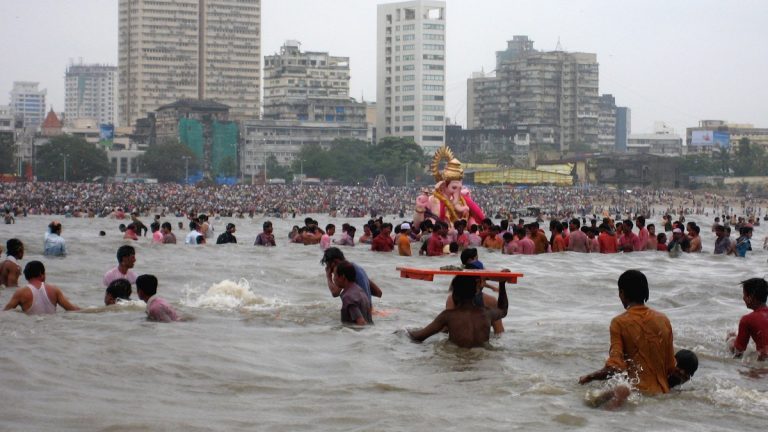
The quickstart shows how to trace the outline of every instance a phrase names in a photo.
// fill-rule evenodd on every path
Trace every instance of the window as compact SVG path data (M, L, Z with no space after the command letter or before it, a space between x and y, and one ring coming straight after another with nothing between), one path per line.
M409 75L404 75L403 77L403 81L414 81L415 79L415 75L411 74Z
M403 45L403 51L411 51L415 49L415 45L413 44L405 44L407 45ZM399 47L400 46L396 47L399 48Z
M413 101L415 100L415 96L413 95L405 95L402 97L402 101L404 102ZM397 98L399 101L399 96Z
M442 75L427 74L423 75L423 80L426 81L442 81L444 80L444 76Z
M443 51L444 49L444 45L440 44L423 44L423 49L427 51Z
M423 57L424 60L437 60L442 61L444 60L444 56L442 55L436 55L428 54L424 54Z
M426 91L442 91L444 90L444 86L442 85L432 85L424 84L423 86L423 90Z
M415 60L415 56L411 54L409 55L403 55L402 58L403 61L411 61ZM398 60L399 62L399 57Z
M444 130L444 126L440 125L423 125L423 131L432 131L441 132Z
M442 65L426 64L423 66L425 70L437 70L441 71L444 70L444 66Z
M427 101L442 101L444 100L444 96L440 95L434 95L424 94L422 100Z
M410 71L415 69L415 65L411 64L406 64L408 65L404 65L402 68L403 71Z
M411 91L415 91L415 86L413 85L406 85L402 86L402 91L405 92Z
M402 110L405 111L414 111L415 108L414 105L405 105L407 106L403 106Z
M415 119L416 118L412 115L405 115L407 116L402 116L402 121L405 122L413 122Z
M444 117L443 116L433 115L423 115L422 118L423 121L438 121L442 122L444 119Z
M402 127L402 131L406 132L407 131L414 131L414 126L410 126L410 125L408 126L404 126Z
M432 40L443 41L444 39L444 35L438 34L424 34L423 37L426 40Z
M444 108L442 105L423 105L422 107L423 111L443 112Z
M444 24L440 24L424 23L423 28L425 30L444 30Z
M413 34L407 34L403 36L402 40L405 41L412 41L415 39L415 35Z
M415 25L413 24L410 24L402 26L402 30L405 31L411 31L415 30Z
M424 141L443 141L443 137L441 136L426 136L426 135L422 137L423 142Z

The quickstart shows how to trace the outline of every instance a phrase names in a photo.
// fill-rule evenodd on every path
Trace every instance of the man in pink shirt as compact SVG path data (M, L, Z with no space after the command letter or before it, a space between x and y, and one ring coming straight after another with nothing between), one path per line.
M335 224L327 224L325 232L322 236L320 242L320 246L323 251L327 250L331 245L331 238L335 233Z
M105 288L108 287L111 282L118 279L127 279L131 284L135 284L138 275L132 270L136 261L135 254L135 250L132 246L124 245L117 250L117 256L118 266L106 272L103 278L103 284Z
M531 229L529 228L526 235L526 230L520 230L518 234L523 236L519 241L519 248L520 254L527 255L535 255L535 245L531 237L532 233Z
M170 304L165 300L156 295L158 283L157 278L153 275L145 274L138 277L136 281L138 298L146 302L147 307L146 310L148 320L160 322L170 322L177 321L178 317L176 312Z

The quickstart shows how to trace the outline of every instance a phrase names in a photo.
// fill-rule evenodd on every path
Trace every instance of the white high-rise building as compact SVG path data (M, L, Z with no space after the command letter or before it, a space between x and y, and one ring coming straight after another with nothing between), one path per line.
M260 112L261 26L261 0L119 0L119 122L121 126L129 126L161 106L183 99L211 100L231 106L230 115L233 119L258 118Z
M415 0L406 2L384 4L378 5L377 25L377 137L382 138L389 136L410 137L428 153L445 144L446 26L446 5L445 1Z
M115 124L117 119L117 95L118 91L117 72L117 67L108 65L90 64L72 64L67 68L65 77L65 122L69 124L80 119L91 119L96 121L100 124Z
M11 101L11 109L14 115L23 119L23 126L27 129L37 129L42 123L46 114L46 98L47 90L38 90L39 82L14 81L13 88L10 93Z

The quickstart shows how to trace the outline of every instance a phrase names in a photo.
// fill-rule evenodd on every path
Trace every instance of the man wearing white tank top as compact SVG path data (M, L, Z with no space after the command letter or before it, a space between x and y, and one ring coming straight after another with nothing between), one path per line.
M43 263L39 261L31 261L25 267L23 273L28 282L27 286L17 289L10 300L5 306L4 310L9 310L14 309L18 306L21 306L23 312L29 315L48 314L52 314L56 312L57 304L69 311L79 310L79 307L69 302L60 289L53 285L45 285L45 269Z

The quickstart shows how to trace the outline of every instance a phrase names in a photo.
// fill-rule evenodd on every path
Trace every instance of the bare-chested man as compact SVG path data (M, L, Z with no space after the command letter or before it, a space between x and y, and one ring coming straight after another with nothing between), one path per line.
M29 315L48 314L52 314L56 312L56 307L59 305L68 311L80 310L77 306L73 304L65 297L60 288L53 285L45 285L45 269L43 263L39 261L31 261L24 267L24 275L28 282L26 287L18 288L10 300L5 306L4 310L11 310L21 306L23 312Z
M21 268L18 260L22 260L24 253L24 248L23 243L14 237L6 242L7 256L6 260L0 265L0 286L13 287L18 287L18 280L21 274Z
M432 323L419 330L407 330L413 340L422 341L446 328L448 332L450 341L461 347L469 348L482 346L489 341L492 322L501 319L506 316L508 308L508 300L504 281L499 281L499 294L496 308L492 308L476 304L474 300L481 285L482 281L479 277L469 276L456 276L451 283L453 287L453 300L456 307L451 310L445 310L438 315Z

